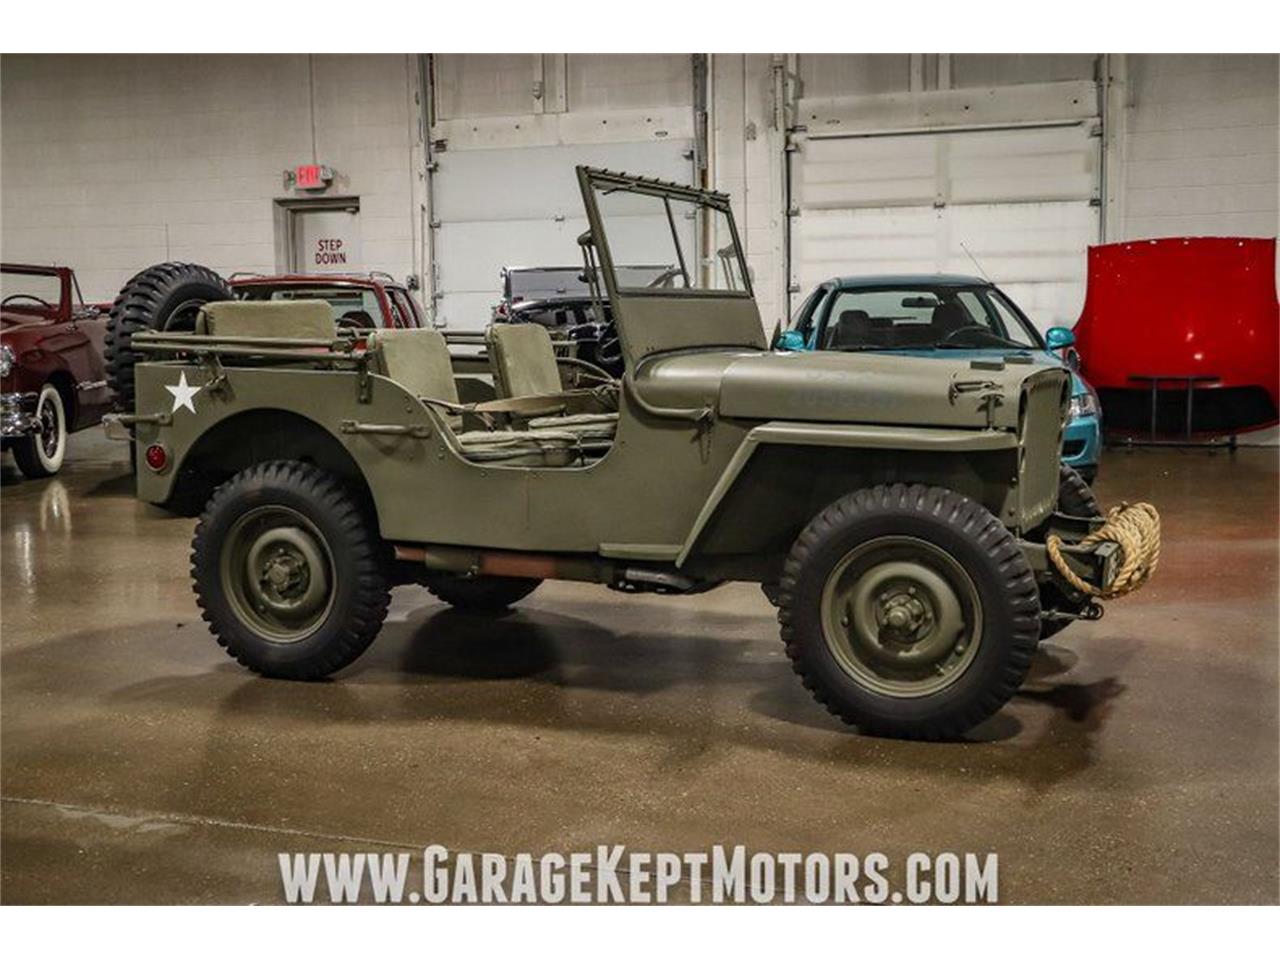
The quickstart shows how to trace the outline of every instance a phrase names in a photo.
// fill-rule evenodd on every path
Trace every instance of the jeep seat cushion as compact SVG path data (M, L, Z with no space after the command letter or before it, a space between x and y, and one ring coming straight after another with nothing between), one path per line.
M323 300L291 300L287 301L222 301L205 304L201 309L201 318L197 322L197 331L202 330L212 336L289 338L332 341L335 336L335 326L330 306Z
M581 444L595 448L611 443L615 436L618 424L618 413L584 413L532 418L528 424L531 429L561 431L573 434Z
M551 339L545 327L534 323L506 324L491 324L486 332L486 343L490 356L495 384L499 397L517 397L560 393L563 389Z
M452 404L459 404L459 397L447 344L442 334L432 329L381 329L369 334L366 341L368 351L380 357L381 372L417 397Z
M514 466L566 466L573 462L579 449L578 438L567 432L548 430L515 431L509 430L480 430L460 433L455 435L464 457L473 462L498 462Z

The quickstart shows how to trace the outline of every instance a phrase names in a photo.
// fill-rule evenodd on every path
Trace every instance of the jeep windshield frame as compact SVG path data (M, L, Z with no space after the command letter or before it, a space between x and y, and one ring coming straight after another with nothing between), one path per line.
M727 347L767 350L767 343L728 196L714 191L579 165L577 171L589 227L581 242L596 257L629 369L649 355L681 349ZM617 219L601 209L601 199L621 192L655 200L656 213L647 216L657 236L668 230L674 254L669 273L672 280L681 279L683 286L626 286L620 280L614 257L618 251L610 243L610 222L617 226ZM693 244L682 242L682 225L673 210L677 205L693 214L693 229L684 228L685 241L692 232ZM719 287L710 285L718 266L725 271L725 283ZM708 223L717 221L725 236L709 236ZM625 230L615 230L614 240L627 239ZM628 255L621 261L625 265L634 259ZM656 262L650 254L643 262Z

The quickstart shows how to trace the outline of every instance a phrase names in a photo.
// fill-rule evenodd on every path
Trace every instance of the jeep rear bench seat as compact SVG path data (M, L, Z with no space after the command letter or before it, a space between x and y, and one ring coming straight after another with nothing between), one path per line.
M576 460L580 449L579 438L570 432L546 429L461 431L462 413L468 408L460 403L446 341L439 332L429 329L382 329L368 334L367 346L375 370L395 381L424 402L439 409L466 459L476 462L500 462L507 465L538 466L569 466Z
M220 301L206 304L200 310L195 321L195 333L213 336L283 338L333 341L336 336L336 328L329 305L323 300L294 300L290 301Z
M616 412L590 413L561 413L577 392L563 390L553 344L545 327L535 323L496 323L490 325L485 336L497 396L501 398L523 398L533 403L545 400L545 414L529 420L527 425L533 429L568 430L591 448L608 447L616 433L618 416Z

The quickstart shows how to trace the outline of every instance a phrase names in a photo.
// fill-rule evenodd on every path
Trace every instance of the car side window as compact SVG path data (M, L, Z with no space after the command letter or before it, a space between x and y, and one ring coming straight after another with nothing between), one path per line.
M396 289L385 290L392 309L392 325L398 328L411 329L420 326L419 322L407 295L404 291Z
M425 319L421 308L415 298L411 295L407 293L402 293L407 308L407 312L411 319L411 326L415 328L420 328L426 326Z

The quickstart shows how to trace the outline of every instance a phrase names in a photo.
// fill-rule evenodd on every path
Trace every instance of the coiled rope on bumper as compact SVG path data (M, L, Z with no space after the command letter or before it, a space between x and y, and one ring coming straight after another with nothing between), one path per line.
M1118 545L1120 554L1119 568L1113 580L1105 589L1096 587L1081 578L1071 569L1062 553L1062 539L1055 534L1046 539L1046 550L1051 561L1063 578L1081 593L1103 599L1112 599L1133 592L1148 580L1158 564L1161 543L1159 514L1153 505L1144 502L1122 503L1108 510L1104 525L1081 540L1079 545L1088 546L1103 542L1113 542Z

